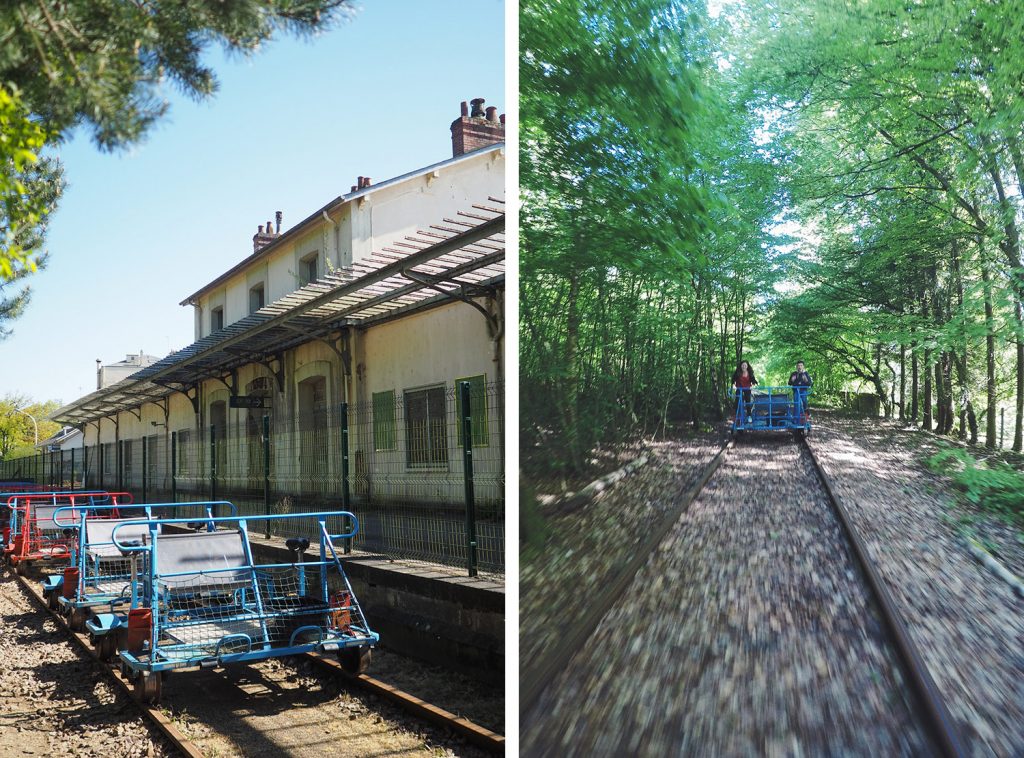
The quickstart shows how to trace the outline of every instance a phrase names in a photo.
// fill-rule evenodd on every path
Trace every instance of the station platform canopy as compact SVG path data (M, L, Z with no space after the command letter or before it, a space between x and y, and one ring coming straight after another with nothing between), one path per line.
M493 197L378 250L348 267L331 273L284 296L253 313L135 373L120 382L98 390L58 409L50 417L61 424L80 425L149 403L158 403L174 392L188 393L205 379L227 380L238 367L257 362L272 367L282 352L318 338L330 343L347 327L367 328L457 300L467 301L491 294L505 285L505 224L504 201Z

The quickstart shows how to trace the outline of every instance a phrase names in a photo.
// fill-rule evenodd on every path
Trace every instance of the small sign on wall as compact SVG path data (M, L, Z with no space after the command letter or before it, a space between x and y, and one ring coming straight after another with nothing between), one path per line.
M229 397L229 407L234 408L256 409L269 408L270 404L270 398L254 395L239 395Z

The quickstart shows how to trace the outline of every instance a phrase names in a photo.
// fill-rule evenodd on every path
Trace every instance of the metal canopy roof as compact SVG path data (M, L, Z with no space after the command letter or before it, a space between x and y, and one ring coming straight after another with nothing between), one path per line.
M347 268L336 271L285 296L250 315L137 372L122 381L92 393L57 410L50 418L61 423L82 424L151 402L159 402L174 391L186 392L203 379L229 377L235 368L253 362L268 363L285 350L327 336L345 326L370 326L457 299L477 296L504 285L504 201L490 197L487 204L474 204L471 211L462 212L370 254Z

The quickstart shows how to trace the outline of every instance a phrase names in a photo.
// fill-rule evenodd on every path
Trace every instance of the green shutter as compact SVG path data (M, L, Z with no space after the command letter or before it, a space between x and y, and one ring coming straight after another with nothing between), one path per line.
M383 392L373 393L372 397L373 407L373 426L374 446L376 451L396 450L396 408L394 389Z

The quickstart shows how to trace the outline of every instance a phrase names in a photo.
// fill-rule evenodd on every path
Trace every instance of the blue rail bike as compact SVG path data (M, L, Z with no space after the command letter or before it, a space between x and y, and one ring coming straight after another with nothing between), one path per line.
M729 395L734 410L729 432L734 435L741 435L749 431L789 431L798 438L810 433L812 428L808 398L811 392L810 386L762 386L752 389L731 389Z
M210 520L218 507L226 507L232 517L238 513L236 507L228 501L187 502L138 504L115 506L98 506L88 510L63 507L55 512L54 519L59 526L75 533L71 545L71 561L61 574L48 575L43 581L43 593L50 607L68 617L71 628L76 631L87 631L101 659L109 659L125 643L127 611L132 602L132 561L114 546L112 536L114 529L124 524L128 526L120 533L123 540L133 539L143 541L150 535L146 524L165 515L171 517L196 511L195 520L189 522L189 528L215 530Z
M369 664L370 649L380 638L368 626L341 563L335 541L354 537L359 527L355 516L347 512L315 512L278 515L212 518L219 530L189 534L161 534L160 525L188 522L184 519L139 521L114 527L112 544L126 556L136 556L142 569L136 567L131 595L135 600L128 614L126 647L118 653L122 669L134 682L138 696L149 703L159 701L163 674L174 670L220 667L236 663L315 652L334 652L345 671L361 674ZM247 529L252 522L286 522L291 519L315 520L318 533L286 539L290 562L256 560ZM327 523L349 525L346 531L335 533ZM136 535L140 524L148 530L148 537L141 541ZM307 558L304 553L312 546L316 553Z

